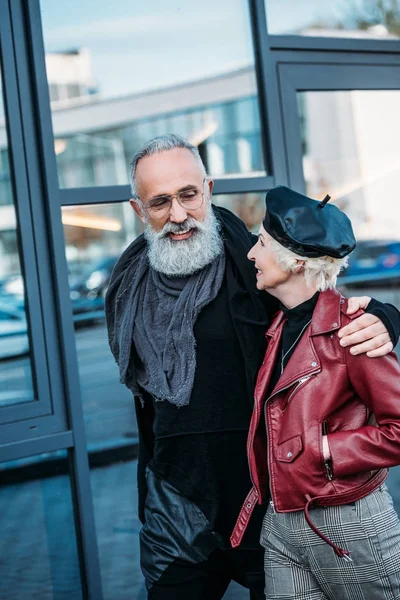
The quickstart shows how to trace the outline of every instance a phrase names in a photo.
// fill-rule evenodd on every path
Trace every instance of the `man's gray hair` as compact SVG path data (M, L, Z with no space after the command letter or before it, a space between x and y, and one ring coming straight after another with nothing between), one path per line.
M204 175L206 176L206 171L197 147L192 144L177 134L170 133L156 137L150 140L140 149L136 152L130 163L130 168L129 172L131 188L133 197L136 197L136 172L138 161L145 157L159 153L177 148L183 148L189 150L199 161L204 171Z

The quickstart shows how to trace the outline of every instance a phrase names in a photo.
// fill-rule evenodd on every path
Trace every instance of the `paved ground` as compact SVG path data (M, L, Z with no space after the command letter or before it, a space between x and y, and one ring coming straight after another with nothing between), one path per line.
M68 476L61 476L42 480L5 486L0 489L0 523L2 542L2 551L0 555L0 600L81 600L80 583ZM139 566L138 535L140 524L137 518L136 485L136 460L111 465L92 470L92 484L104 596L104 600L145 600L146 594ZM248 599L247 592L238 586L232 586L225 596L226 600Z

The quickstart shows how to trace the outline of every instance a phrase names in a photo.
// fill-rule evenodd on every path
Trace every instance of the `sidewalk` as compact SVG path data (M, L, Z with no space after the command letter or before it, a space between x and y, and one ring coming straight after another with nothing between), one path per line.
M74 528L69 480L66 475L16 483L0 487L0 522L3 551L0 556L0 598L6 600L82 600ZM139 564L139 532L141 525L137 517L136 461L127 461L92 469L91 479L104 600L146 600L145 588ZM236 585L232 585L225 596L225 600L248 600L248 592Z

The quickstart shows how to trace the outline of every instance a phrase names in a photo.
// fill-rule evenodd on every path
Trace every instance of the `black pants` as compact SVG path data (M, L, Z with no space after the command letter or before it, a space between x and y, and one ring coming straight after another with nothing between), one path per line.
M232 579L250 590L252 600L264 600L264 577L263 550L261 546L252 549L240 548L224 548L221 538L212 528L206 517L195 503L190 500L169 483L160 479L148 469L147 474L148 492L145 507L145 523L140 533L141 567L145 577L149 600L221 600ZM244 591L244 598L248 595Z
M243 598L249 597L253 600L261 600L265 599L264 587L263 550L250 550L238 548L227 550L216 550L211 553L208 560L195 564L190 563L180 560L176 560L168 566L159 579L151 585L148 591L148 600L221 600L227 589L232 579L250 590L250 595L243 590Z

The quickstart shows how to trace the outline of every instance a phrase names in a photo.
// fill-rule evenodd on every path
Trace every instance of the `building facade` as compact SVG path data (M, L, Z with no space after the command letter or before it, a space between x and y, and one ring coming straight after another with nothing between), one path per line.
M0 0L0 479L0 521L8 548L0 557L0 597L8 600L55 599L125 600L146 598L139 566L136 479L137 430L131 395L118 383L118 373L107 346L103 309L108 280L117 256L142 230L129 205L128 164L133 154L147 139L168 132L180 133L198 146L210 177L215 180L214 202L232 209L255 231L262 217L265 190L282 183L319 199L327 193L352 218L361 249L351 265L347 282L375 286L374 293L400 306L400 206L398 198L400 185L400 1L358 0L354 3L283 0L204 0L201 5L193 0L149 0L146 5L116 0L111 9L105 0L70 1L67 5L46 0ZM389 483L400 511L400 473L394 469ZM242 597L232 587L226 598Z

